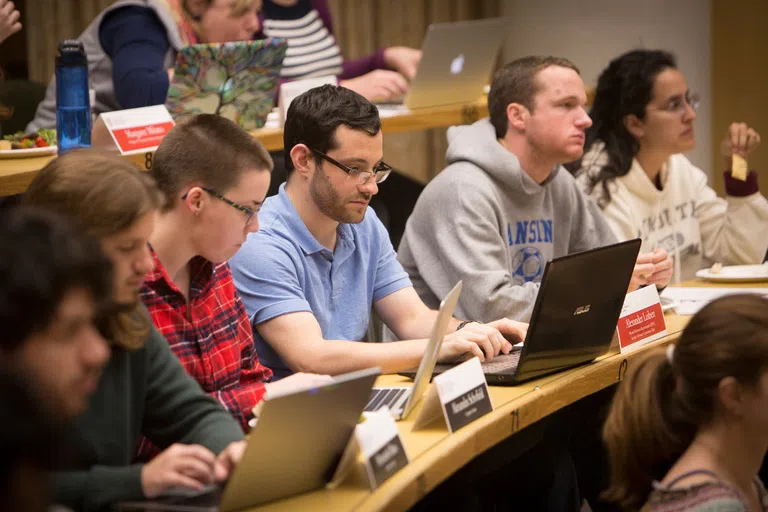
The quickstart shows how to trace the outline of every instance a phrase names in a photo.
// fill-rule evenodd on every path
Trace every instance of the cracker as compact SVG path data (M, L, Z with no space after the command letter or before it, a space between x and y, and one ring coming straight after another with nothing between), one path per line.
M738 179L742 181L746 181L748 172L747 162L745 158L733 152L732 157L732 163L731 174L733 178Z

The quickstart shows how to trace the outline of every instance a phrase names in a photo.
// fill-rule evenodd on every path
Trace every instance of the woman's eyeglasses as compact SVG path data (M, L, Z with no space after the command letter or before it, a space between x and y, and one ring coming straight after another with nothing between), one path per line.
M246 214L246 226L248 226L258 213L257 211L241 205L229 199L215 191L214 189L206 187L199 187L203 190L210 195L220 200L238 210ZM187 194L184 194L181 199L183 200L187 198Z

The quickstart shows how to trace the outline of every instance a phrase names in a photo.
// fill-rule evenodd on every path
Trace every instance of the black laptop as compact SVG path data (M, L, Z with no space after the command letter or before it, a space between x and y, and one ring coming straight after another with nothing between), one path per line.
M493 360L482 365L488 384L513 385L586 363L607 352L611 343L641 245L640 238L619 243L554 259L547 262L531 317L529 329L522 348L514 348L510 354L496 356ZM456 366L455 364L437 364L433 376ZM407 376L412 377L413 372L404 372Z

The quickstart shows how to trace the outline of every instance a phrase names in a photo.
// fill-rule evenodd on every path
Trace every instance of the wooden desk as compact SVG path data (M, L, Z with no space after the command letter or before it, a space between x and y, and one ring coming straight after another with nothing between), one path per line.
M629 366L643 351L675 341L690 318L666 314L668 336L626 355L614 352L601 357L595 363L539 379L522 385L509 387L491 386L490 393L494 411L450 436L446 427L439 424L418 432L412 432L413 421L421 405L404 421L398 422L399 431L410 460L409 465L391 478L374 492L369 492L364 475L359 472L354 474L335 491L321 490L270 504L253 510L276 512L281 511L307 510L359 511L406 510L475 457L527 426L585 397L620 381ZM380 377L379 385L411 384L409 379L393 375Z
M436 426L417 432L412 432L413 421L421 405L404 421L398 422L400 435L410 459L410 464L387 481L374 492L369 492L364 474L358 472L350 476L338 489L312 492L257 508L252 510L275 512L302 510L357 511L407 510L475 457L527 426L583 398L619 382L631 364L645 351L665 345L677 339L690 318L668 312L665 316L669 336L624 355L614 352L607 354L593 363L513 387L490 386L489 390L494 407L494 411L450 436L445 426ZM686 286L719 287L723 286L745 288L764 287L766 283L718 285L697 280L680 284ZM411 380L394 375L386 375L379 378L378 385L410 385Z
M382 117L382 131L392 133L464 124L468 124L488 115L487 104L487 99L484 97L475 102L471 103L429 108L403 112L396 115ZM11 159L0 159L0 197L24 192L38 171L51 160L51 156L29 158ZM263 128L252 132L253 136L257 139L270 151L283 149L283 131L279 128ZM128 157L144 169L149 168L144 165L152 160L145 153Z

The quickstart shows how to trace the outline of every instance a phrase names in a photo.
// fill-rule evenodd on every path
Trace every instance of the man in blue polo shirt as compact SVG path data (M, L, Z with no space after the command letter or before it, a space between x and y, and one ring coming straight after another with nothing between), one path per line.
M279 379L298 371L332 375L378 365L386 374L416 367L421 359L437 314L420 300L397 259L386 230L367 204L391 170L382 160L383 141L377 108L358 94L341 87L325 86L304 93L291 103L283 131L288 179L277 195L266 200L260 213L261 231L250 236L244 246L230 262L234 279L252 322L258 357ZM454 319L441 347L440 361L451 361L474 354L484 361L511 350L511 344L503 335L514 341L524 338L528 324L503 319L485 324ZM365 338L372 307L401 341L390 343L353 343Z

